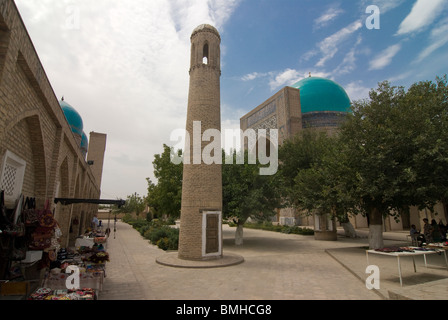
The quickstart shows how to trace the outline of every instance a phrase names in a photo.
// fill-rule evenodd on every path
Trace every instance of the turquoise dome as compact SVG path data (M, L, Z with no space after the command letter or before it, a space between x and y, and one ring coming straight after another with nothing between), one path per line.
M88 139L86 134L84 133L86 132L82 132L82 138L80 147L83 152L84 150L87 154L88 146Z
M340 112L350 112L351 102L345 90L335 82L328 79L317 77L309 77L296 82L292 87L300 89L301 109L303 113L327 111Z
M62 99L59 103L69 124L71 128L72 132L80 136L82 136L83 132L83 121L81 117L77 111L71 106Z

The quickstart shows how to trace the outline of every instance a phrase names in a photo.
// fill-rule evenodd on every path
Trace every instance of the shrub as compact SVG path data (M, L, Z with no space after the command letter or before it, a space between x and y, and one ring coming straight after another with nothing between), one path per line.
M249 228L255 229L259 229L267 231L281 232L289 234L310 235L314 235L314 230L308 228L304 228L296 226L290 226L274 225L270 222L264 222L252 223L248 223L244 224L244 227Z
M160 239L157 241L157 246L161 249L166 251L167 250L177 250L178 248L178 237L173 237L167 238L169 237L165 237Z
M150 241L151 243L156 245L160 248L164 250L177 250L178 246L179 234L179 230L165 225L160 227L152 226L145 232L144 237Z
M123 222L127 223L131 224L130 223L133 219L131 215L132 214L127 213L123 216L122 220Z

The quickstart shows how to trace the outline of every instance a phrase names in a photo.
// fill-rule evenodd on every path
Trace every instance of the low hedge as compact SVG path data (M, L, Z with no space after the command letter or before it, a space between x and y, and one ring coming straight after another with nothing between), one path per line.
M152 221L142 220L129 219L129 220L124 221L129 224L141 234L144 238L149 240L151 244L157 245L160 249L165 250L178 250L179 235L179 231L177 228L173 228L167 223L161 220L153 219Z
M280 232L288 234L310 235L314 235L314 231L313 229L305 228L297 226L291 226L275 225L270 222L259 222L257 223L245 223L244 226L246 228L256 229L269 231Z

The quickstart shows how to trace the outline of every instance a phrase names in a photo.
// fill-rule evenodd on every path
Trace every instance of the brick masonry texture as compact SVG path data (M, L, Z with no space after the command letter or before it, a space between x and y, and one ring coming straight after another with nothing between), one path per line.
M191 58L190 81L186 129L190 136L190 164L184 164L179 249L179 258L189 260L203 260L202 245L202 237L203 233L202 224L203 211L222 211L222 176L221 165L214 164L208 165L204 163L198 164L193 164L193 121L201 121L201 136L208 129L214 129L221 130L220 98L220 35L212 26L204 25L196 28L191 37ZM201 152L211 141L201 142ZM208 57L205 64L203 57Z

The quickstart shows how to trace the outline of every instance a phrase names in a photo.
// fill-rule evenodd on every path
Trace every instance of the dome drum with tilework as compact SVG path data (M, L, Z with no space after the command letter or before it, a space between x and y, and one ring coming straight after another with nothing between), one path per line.
M290 87L292 87L300 90L300 100L302 116L302 123L304 128L317 127L338 127L344 119L345 115L350 112L351 102L349 97L344 89L338 84L331 80L323 78L310 76L299 81Z

